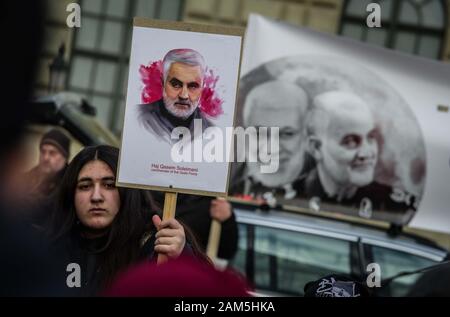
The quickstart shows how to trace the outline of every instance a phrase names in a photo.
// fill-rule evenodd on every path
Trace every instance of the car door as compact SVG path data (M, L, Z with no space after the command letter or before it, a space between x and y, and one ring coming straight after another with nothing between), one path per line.
M334 237L328 232L322 236L320 231L312 233L299 230L289 230L268 226L239 223L239 230L240 237L237 255L231 265L245 275L259 293L270 295L284 295L303 296L303 288L306 283L320 278L329 274L342 274L355 277L361 276L357 244L353 241Z
M443 259L441 257L431 255L427 256L425 254L421 255L417 253L412 249L409 252L407 248L395 248L395 246L389 246L389 244L373 244L366 241L364 243L366 247L365 250L368 250L368 258L370 258L373 263L377 263L379 265L381 272L381 281L388 279L402 272L410 272L425 268L437 264ZM423 274L418 273L401 277L395 279L387 285L381 284L382 288L374 288L375 295L380 296L399 297L406 296L414 284Z

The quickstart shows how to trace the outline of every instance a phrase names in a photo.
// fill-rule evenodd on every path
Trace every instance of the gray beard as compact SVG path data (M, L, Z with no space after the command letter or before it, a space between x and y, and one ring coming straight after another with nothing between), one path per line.
M163 97L164 104L168 112L174 116L181 119L185 120L191 116L197 108L199 103L199 101L195 102L194 104L189 101L188 102L190 105L189 109L185 110L181 110L176 107L175 103L180 101L177 99L173 100L169 98L164 94Z

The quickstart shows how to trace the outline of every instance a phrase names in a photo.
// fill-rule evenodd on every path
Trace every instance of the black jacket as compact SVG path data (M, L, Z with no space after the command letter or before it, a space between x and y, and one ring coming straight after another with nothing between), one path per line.
M209 212L213 198L202 196L180 194L178 195L175 218L190 228L200 245L203 251L205 251L208 241L211 223L212 219ZM220 258L229 260L233 258L237 250L238 242L238 228L234 213L232 211L232 216L224 222L222 224L221 235L218 253L218 257ZM163 207L164 201L164 194L160 193L156 193L154 196L159 205Z
M72 273L65 271L68 265L72 263L79 264L81 276L81 287L74 287L69 290L69 296L99 296L105 287L101 283L102 272L101 263L102 248L106 245L108 236L92 239L87 239L82 237L78 230L74 230L70 237L63 238L57 243L56 250L57 254L64 259L64 264L61 268L65 280L60 282L64 285L66 284L66 278ZM139 253L139 257L135 264L142 261L156 262L158 254L154 252L155 240L155 235L151 232L143 236ZM189 242L186 243L181 256L194 256L192 248Z

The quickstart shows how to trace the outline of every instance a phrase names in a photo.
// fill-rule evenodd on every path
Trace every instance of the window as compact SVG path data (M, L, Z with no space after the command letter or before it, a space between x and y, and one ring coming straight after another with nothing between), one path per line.
M374 262L380 265L381 271L381 276L382 280L393 276L401 272L408 271L413 271L436 264L434 261L424 258L403 252L380 247L374 246L373 245L372 250ZM406 296L410 288L421 275L419 273L398 278L394 280L384 292L384 293L379 294L383 296Z
M132 27L132 18L136 16L169 20L178 20L181 15L183 0L81 0L80 4L82 12L81 28L75 29L68 81L68 87L70 91L76 92L85 97L97 110L97 118L101 123L115 132L120 133L122 126L122 116L124 112Z
M234 268L238 271L244 275L246 275L246 252L248 248L247 241L248 241L247 236L247 226L242 224L238 224L238 238L239 236L238 243L238 249L232 261L233 265Z
M281 294L298 295L303 295L303 288L306 283L320 278L330 274L338 274L351 275L351 243L347 241L314 235L259 226L250 226L239 224L239 231L240 240L237 254L232 265L241 272L246 274L248 279L254 282L255 288ZM248 262L252 263L250 268Z
M446 8L445 2L440 0L348 0L344 3L340 30L340 34L362 41L389 48L434 59L439 59L442 55L445 31L447 23ZM366 20L369 13L366 10L367 5L374 2L380 4L381 8L381 28L370 28L366 26Z

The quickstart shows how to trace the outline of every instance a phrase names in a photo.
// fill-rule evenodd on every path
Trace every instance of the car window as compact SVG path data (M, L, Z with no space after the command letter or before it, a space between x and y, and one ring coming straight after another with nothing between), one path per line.
M239 236L238 245L238 249L235 255L233 260L231 262L233 267L238 271L244 275L246 275L246 253L248 248L247 247L247 225L242 224L238 224Z
M254 242L249 244L254 247L254 284L257 289L265 290L288 295L303 295L303 288L306 283L332 273L351 275L350 254L350 242L316 235L259 226L254 226ZM249 245L247 227L241 224L240 233L239 250L232 264L240 271L245 273L246 258Z
M437 263L435 261L411 254L404 252L381 247L376 246L372 246L373 259L380 267L382 280L393 276L404 271L413 271L433 265ZM379 295L388 296L405 296L411 287L421 275L420 273L397 278L391 283L387 289L380 290Z

